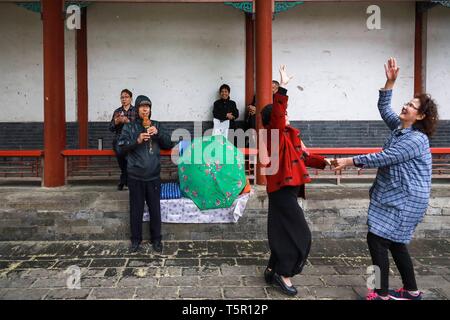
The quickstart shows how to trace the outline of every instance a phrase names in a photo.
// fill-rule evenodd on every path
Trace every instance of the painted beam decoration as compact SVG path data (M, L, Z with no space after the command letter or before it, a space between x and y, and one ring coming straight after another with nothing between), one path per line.
M292 1L288 2L284 1L276 1L275 4L274 13L276 14L282 12L287 11L299 5L305 3L302 1ZM247 1L243 2L224 2L225 5L228 5L245 12L248 13L254 13L253 8L253 2L250 2Z
M432 0L432 2L441 4L443 6L449 7L450 9L450 0Z
M39 13L41 12L41 5L40 1L35 1L37 2L16 2L16 6L17 5L31 11ZM86 7L90 5L90 3L88 2L82 1L84 2L78 1L65 1L65 10L67 10L67 7L71 5L76 5L80 7L81 8Z

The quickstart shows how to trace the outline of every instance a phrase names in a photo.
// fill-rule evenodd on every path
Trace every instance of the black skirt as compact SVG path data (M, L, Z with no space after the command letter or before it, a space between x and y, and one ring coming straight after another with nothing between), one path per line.
M279 190L269 194L268 227L268 239L271 252L268 267L280 275L287 277L291 277L301 272L307 260L311 245L311 232L305 219L303 211L298 203L298 196L300 187L284 187Z

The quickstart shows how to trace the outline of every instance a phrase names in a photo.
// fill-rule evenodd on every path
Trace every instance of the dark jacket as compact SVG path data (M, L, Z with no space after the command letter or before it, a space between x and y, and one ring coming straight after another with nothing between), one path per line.
M246 130L251 129L256 129L256 115L250 115L248 112L247 107L246 110L246 115L245 120L246 126ZM252 99L251 105L256 106L256 96L253 96L253 101Z
M232 113L236 120L239 116L239 112L237 108L236 103L228 98L227 100L220 99L214 102L213 115L213 117L221 121L229 120L226 118L227 113ZM229 129L236 129L235 120L230 120L230 124Z
M118 145L120 149L128 155L127 171L128 177L136 180L147 181L151 181L160 178L160 149L170 149L174 146L168 133L166 133L161 125L158 121L151 120L153 126L157 127L158 133L152 137L151 140L140 144L137 143L137 139L141 133L146 131L142 125L142 119L138 118L135 121L125 124L118 140ZM150 153L150 143L152 143L152 153Z
M137 116L137 111L135 107L131 105L127 112L122 106L116 109L113 114L111 121L110 120L109 130L115 134L114 140L116 140L120 135L123 128L124 124L120 123L116 126L114 119L116 115L121 113L122 111L126 117L127 116L130 121L131 122L135 120Z

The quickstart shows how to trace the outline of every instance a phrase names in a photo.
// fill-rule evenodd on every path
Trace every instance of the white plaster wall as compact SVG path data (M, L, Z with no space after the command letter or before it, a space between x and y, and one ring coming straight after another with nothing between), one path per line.
M0 10L0 95L2 99L0 118L0 122L43 121L44 114L43 109L43 65L42 22L39 14L22 8L10 3L0 3ZM75 103L75 49L74 45L75 33L71 31L65 31L66 95L66 121L75 121L76 112ZM8 109L7 113L2 111Z
M212 104L218 97L218 88L223 82L231 85L231 95L242 111L244 110L245 58L245 20L242 12L222 4L132 4L97 4L89 7L88 20L89 99L89 119L97 121L110 119L114 108L120 106L119 96L122 88L129 88L135 95L144 94L149 96L153 103L153 118L165 121L188 121L212 119Z
M384 63L391 56L397 57L401 68L400 79L398 79L393 102L394 109L399 111L402 103L409 100L413 92L414 16L414 3L377 4L381 7L381 30L368 30L366 24L367 16L366 11L368 4L348 3L306 3L276 17L273 28L273 73L279 78L277 69L280 64L286 64L290 73L295 77L289 85L289 117L295 120L381 120L377 109L378 89L385 84Z
M436 6L429 11L428 16L428 24L427 69L427 90L436 100L439 106L440 119L450 119L450 8L440 6Z
M43 59L42 44L42 25L39 14L26 10L15 5L2 3L0 6L0 41L1 45L0 56L0 95L2 98L0 121L43 121L43 89L42 85L43 81L42 70Z
M245 40L243 14L235 9L219 4L95 4L88 8L89 110L89 121L105 121L110 119L113 109L119 105L119 93L125 86L137 94L148 94L154 103L154 117L164 121L181 121L210 120L212 103L217 97L217 90L221 83L228 83L232 89L232 97L238 104L242 116L244 112ZM390 55L398 57L401 68L401 74L394 97L394 108L399 111L401 104L411 97L413 88L414 5L406 3L379 4L382 10L382 30L369 31L366 27L366 4L332 3L307 3L275 17L273 29L273 64L274 78L278 78L277 66L283 62L295 77L289 87L291 120L380 120L376 106L378 90L385 82L383 64ZM0 121L43 121L42 52L42 24L39 15L12 4L1 3L0 8L0 84L1 108L9 108L8 113L0 112ZM430 10L428 32L428 89L440 103L441 119L450 119L449 65L450 39L450 9L437 7ZM66 31L66 121L75 121L75 62L74 31Z

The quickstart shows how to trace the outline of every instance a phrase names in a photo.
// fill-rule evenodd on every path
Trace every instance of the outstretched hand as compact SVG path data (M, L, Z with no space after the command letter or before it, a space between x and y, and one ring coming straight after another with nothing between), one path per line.
M390 82L394 83L396 80L398 76L400 68L398 67L396 59L391 57L384 66L386 75L387 81Z
M329 166L333 166L331 167L337 166L337 159L324 158L326 159L324 159L325 163Z
M292 78L293 80L293 76L288 76L286 69L286 65L281 65L279 69L280 75L280 85L283 86L287 85Z
M349 166L353 166L353 158L337 158L334 163L335 167L334 169L335 171L344 169L345 167Z

